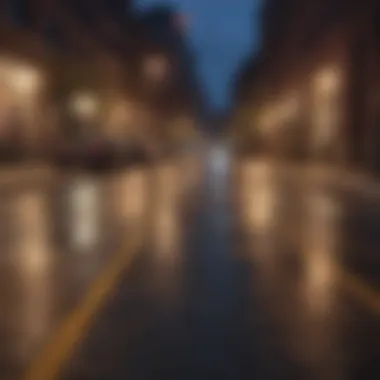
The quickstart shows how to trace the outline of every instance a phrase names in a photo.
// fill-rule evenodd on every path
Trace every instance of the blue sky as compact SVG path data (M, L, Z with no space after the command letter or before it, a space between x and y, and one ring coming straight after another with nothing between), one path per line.
M233 79L233 75L246 56L257 47L259 40L259 19L258 15L260 0L135 0L135 9L143 10L157 4L166 4L173 5L180 11L188 15L190 19L189 32L189 40L197 59L198 73L205 87L206 94L213 109L224 109L230 103L231 97L230 85Z

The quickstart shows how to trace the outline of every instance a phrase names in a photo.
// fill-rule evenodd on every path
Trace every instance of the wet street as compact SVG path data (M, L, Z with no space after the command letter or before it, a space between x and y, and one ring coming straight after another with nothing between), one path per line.
M376 379L380 377L380 318L378 285L379 263L378 250L380 238L376 232L380 219L380 201L348 186L339 185L329 175L313 174L253 161L237 163L236 173L232 176L222 152L211 152L206 158L204 176L194 205L187 212L172 206L162 210L167 219L156 218L152 236L144 251L126 272L115 296L99 315L90 332L66 367L63 379L269 379Z
M283 166L253 159L232 163L224 148L212 148L204 155L202 169L180 160L158 165L153 169L136 169L100 176L89 176L48 172L34 176L21 185L10 183L2 184L1 221L2 243L0 316L2 379L15 379L27 368L32 368L28 378L46 380L56 378L80 380L121 379L137 380L166 379L352 380L380 379L380 240L380 196L368 190L327 171ZM72 327L84 323L85 310L76 316L76 322L63 335L71 335L75 345L51 338L70 314L82 308L87 294L129 237L136 237L143 230L142 243L123 264L120 277L102 306L97 309L86 329Z
M192 166L182 160L178 163L168 162L157 164L154 168L136 167L117 172L92 174L81 172L59 170L46 167L34 167L1 169L0 197L0 242L1 246L0 279L0 379L15 379L20 377L39 357L44 348L49 346L61 324L81 305L85 296L113 258L129 241L146 229L152 199L158 202L164 198L159 193L183 192L191 179ZM188 178L177 178L180 167L190 173ZM163 186L169 187L168 192Z

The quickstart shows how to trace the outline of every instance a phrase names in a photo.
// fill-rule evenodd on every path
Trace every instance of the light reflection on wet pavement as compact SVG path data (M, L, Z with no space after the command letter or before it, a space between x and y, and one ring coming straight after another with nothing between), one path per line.
M380 315L363 293L353 292L346 274L354 273L359 284L378 283L379 268L376 248L380 240L371 234L371 228L359 227L362 222L376 230L380 201L370 200L360 193L352 194L322 178L312 182L296 172L292 174L269 164L252 161L237 163L234 184L228 178L231 173L214 169L209 155L202 187L196 195L197 202L187 214L169 205L164 216L154 223L161 239L153 240L149 250L139 257L125 276L115 298L102 312L89 335L70 363L64 377L68 379L151 379L164 378L187 379L321 379L377 379L380 375ZM372 272L354 263L372 262Z
M91 329L68 364L61 378L78 380L87 379L218 379L370 380L380 378L380 343L379 280L380 266L378 252L380 237L376 232L380 219L380 200L357 191L349 191L323 175L312 179L295 170L288 171L269 163L254 161L236 162L234 173L212 163L216 156L210 152L205 158L202 185L190 186L183 168L159 167L146 187L155 200L149 203L149 219L142 218L147 193L130 189L143 184L144 173L135 172L100 180L96 187L91 180L73 187L72 179L52 184L48 196L24 199L30 210L53 209L40 199L55 199L56 205L75 204L72 193L69 203L60 201L53 188L68 196L68 186L80 198L88 192L87 202L77 204L93 211L94 198L101 197L104 207L96 210L101 226L90 222L86 229L70 232L69 223L61 220L60 232L51 233L52 223L30 215L23 223L35 226L28 260L16 266L25 278L34 278L25 289L10 270L5 270L2 279L17 297L4 297L0 301L20 319L23 314L26 321L13 323L16 330L2 329L18 361L22 348L26 353L46 335L46 326L54 326L62 311L56 312L64 297L81 297L76 290L84 287L106 259L107 238L118 242L118 231L126 231L139 223L147 232L144 248L125 273L113 297L98 315ZM61 237L60 252L38 242L38 235ZM17 209L10 202L3 205L2 212L9 212L9 222ZM46 287L46 283L61 283L66 280L70 282L73 292L63 285ZM89 249L91 237L96 237L100 255L96 249ZM54 267L37 275L33 268ZM4 255L2 269L8 265ZM225 167L231 163L223 157ZM21 256L23 249L20 245L17 250ZM41 226L49 225L48 232ZM69 207L63 206L69 216Z
M0 305L0 367L1 379L14 378L25 369L48 340L61 321L81 300L87 289L103 269L109 259L131 234L140 229L144 229L148 192L147 182L149 175L149 168L136 168L114 173L93 174L61 172L51 169L31 178L22 173L17 176L10 174L12 180L2 183L0 207L1 218Z

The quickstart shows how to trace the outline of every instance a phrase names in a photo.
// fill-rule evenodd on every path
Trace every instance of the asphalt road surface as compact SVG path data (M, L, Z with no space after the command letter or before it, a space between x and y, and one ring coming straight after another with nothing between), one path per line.
M193 161L180 160L157 165L152 169L134 169L98 177L59 173L49 180L28 180L29 186L1 185L1 241L2 245L0 315L0 351L2 378L11 380L30 367L30 379L113 380L187 379L332 380L371 380L380 378L380 233L380 196L352 180L349 186L344 173L315 172L313 168L296 168L250 159L232 163L228 151L218 146L199 156L202 165L195 170ZM136 236L143 231L142 243L131 253L121 254L122 242ZM108 271L109 263L119 256L123 258Z
M370 380L380 378L380 319L379 296L380 199L347 186L328 175L311 175L312 170L300 171L252 160L236 163L234 172L227 155L215 150L205 156L203 178L187 207L177 208L174 198L162 208L162 218L154 218L151 240L126 270L113 296L99 314L63 371L62 379L193 379L328 380Z

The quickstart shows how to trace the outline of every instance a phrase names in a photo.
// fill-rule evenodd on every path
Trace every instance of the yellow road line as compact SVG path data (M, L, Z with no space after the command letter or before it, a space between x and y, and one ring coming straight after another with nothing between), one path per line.
M79 307L77 308L64 319L52 339L43 350L42 352L32 364L25 375L25 380L52 380L57 378L65 363L70 357L78 343L85 334L91 323L92 318L114 288L121 274L131 263L133 258L140 246L142 239L142 233L131 234L131 239L127 242L125 247L118 252L108 265L105 270L90 288Z

